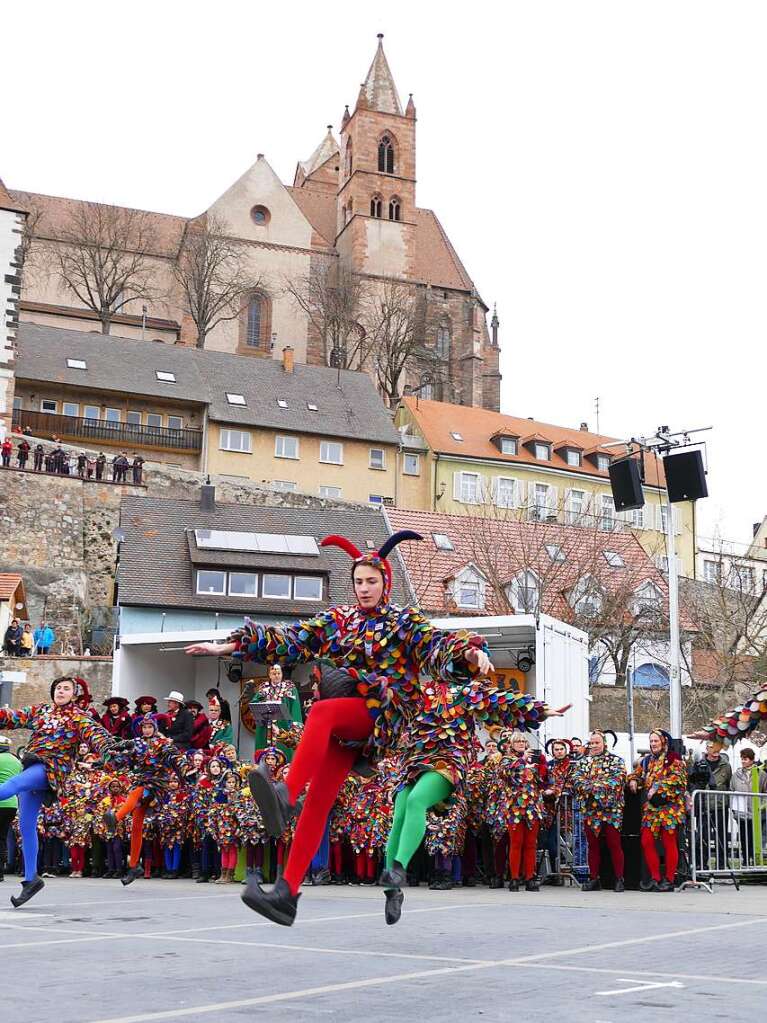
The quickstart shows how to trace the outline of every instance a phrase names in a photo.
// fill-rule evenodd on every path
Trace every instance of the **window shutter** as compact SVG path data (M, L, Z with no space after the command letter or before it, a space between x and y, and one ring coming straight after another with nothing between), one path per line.
M500 477L495 476L491 478L490 487L490 493L489 498L491 503L498 505L500 490L500 482L499 484Z
M572 489L565 489L564 505L564 509L566 513L570 513L572 509Z
M558 487L550 485L548 493L548 508L550 514L556 516L558 511Z
M461 472L453 472L453 499L458 502L461 502L461 480L462 476Z

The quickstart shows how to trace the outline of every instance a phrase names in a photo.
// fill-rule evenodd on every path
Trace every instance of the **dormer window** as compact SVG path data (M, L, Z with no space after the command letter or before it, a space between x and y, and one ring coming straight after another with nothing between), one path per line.
M501 453L505 455L518 455L518 443L517 438L509 437L500 437L499 440Z
M599 471L605 472L609 471L610 463L610 456L605 454L597 454L596 459L596 466Z
M581 452L575 449L567 448L565 453L567 465L571 467L581 467Z
M453 599L458 607L477 610L484 608L485 602L485 578L472 566L468 566L456 575L453 584Z
M534 455L537 460L551 460L551 445L544 442L535 442L534 447Z

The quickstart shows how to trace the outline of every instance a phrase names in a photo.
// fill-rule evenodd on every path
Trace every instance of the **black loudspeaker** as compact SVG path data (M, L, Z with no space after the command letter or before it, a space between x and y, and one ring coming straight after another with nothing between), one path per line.
M609 467L609 475L614 503L617 511L624 511L643 507L645 502L640 475L639 464L637 459L629 457L611 463Z
M708 492L701 450L693 450L666 455L663 460L668 496L670 503L699 500L708 496Z

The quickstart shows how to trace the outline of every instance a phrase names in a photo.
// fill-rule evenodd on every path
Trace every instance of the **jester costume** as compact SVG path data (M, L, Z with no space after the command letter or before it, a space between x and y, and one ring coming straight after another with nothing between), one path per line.
M767 718L767 689L763 689L753 695L743 703L727 711L721 716L714 719L693 737L709 739L726 746L731 746L763 726Z
M498 773L501 783L501 798L495 811L502 816L495 824L497 829L505 823L509 837L509 865L510 877L509 888L512 892L518 889L520 880L524 880L528 890L535 891L538 887L535 881L537 838L543 814L543 803L541 791L546 779L546 761L541 757L531 760L510 750L504 753L498 766Z
M625 863L621 838L625 798L626 771L623 759L605 749L601 754L585 756L577 761L572 775L572 787L578 801L588 847L589 880L584 886L584 890L596 890L600 889L601 841L603 836L609 850L615 876L616 891L624 891L624 873Z
M63 706L54 703L31 706L17 710L0 708L0 729L29 729L32 733L23 758L24 770L0 786L0 801L16 795L19 799L19 821L24 859L24 877L21 895L11 898L12 905L19 907L44 887L44 881L36 874L39 843L36 820L43 803L51 804L57 793L62 792L73 768L78 747L81 742L87 743L99 756L104 757L115 743L111 735L78 705L78 701L86 704L91 700L87 685L81 678L62 677L53 680L50 690L52 702L57 684L64 681L73 683L75 697Z
M630 777L643 792L642 822L640 831L642 852L653 883L658 891L674 891L674 880L678 863L677 829L683 826L686 815L685 795L687 787L687 768L681 757L669 749L670 737L666 731L656 730L649 734L660 736L663 748L657 753L650 753L643 758ZM662 843L665 862L665 878L661 880L661 870L656 844L657 839Z
M301 702L295 684L289 679L273 680L268 677L257 680L255 693L251 703L270 701L282 702L288 707L289 717L276 720L270 728L269 736L265 725L258 725L255 729L254 735L255 749L258 750L270 745L274 742L277 733L276 741L278 746L286 756L288 760L292 759L294 749L297 744L283 743L279 736L282 731L288 732L297 725L300 730L302 718Z

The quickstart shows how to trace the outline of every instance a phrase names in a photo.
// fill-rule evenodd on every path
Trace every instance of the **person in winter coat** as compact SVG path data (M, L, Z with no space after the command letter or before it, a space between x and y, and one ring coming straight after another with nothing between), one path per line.
M186 708L183 694L177 691L171 691L165 699L167 710L164 721L160 721L160 727L164 734L168 736L177 748L182 751L188 750L192 744L193 723L194 719L192 712Z
M6 630L4 638L4 648L9 656L18 656L20 653L20 643L22 632L23 631L17 618L13 618Z
M740 766L732 775L732 790L742 794L733 798L732 808L735 821L738 824L741 862L742 866L756 866L755 851L761 852L761 843L764 821L764 812L767 807L767 800L758 798L758 794L767 794L767 773L759 770L755 763L755 752L751 747L743 747L740 752Z
M202 705L199 701L191 700L186 703L187 709L191 711L194 716L193 718L191 748L197 750L201 750L208 749L210 744L211 730L211 726L208 718L203 711Z
M17 461L19 469L25 469L29 457L30 445L26 439L19 442L17 449Z
M9 438L6 438L0 446L0 457L2 461L2 466L9 469L13 450L12 443Z
M131 717L131 735L135 738L140 735L140 731L141 723L144 717L150 714L157 716L157 699L153 696L141 696L135 700L135 709Z
M694 800L697 822L699 863L705 868L709 866L709 856L713 850L716 869L728 869L731 849L728 814L727 797L708 795ZM708 740L703 755L692 762L688 769L688 786L691 791L725 792L731 790L732 770L728 757L722 752L722 744L715 740Z
M30 624L26 623L24 626L19 642L19 650L20 656L29 657L33 656L34 644L34 639Z
M45 655L49 654L55 639L55 634L52 628L46 622L42 621L39 626L34 632L33 636L35 647L35 652L41 655Z
M131 716L128 710L128 700L123 697L111 696L102 703L107 709L100 719L100 723L107 731L118 739L127 739L131 737Z
M33 466L35 471L42 471L45 454L43 445L38 443L33 450L33 457L34 461Z

